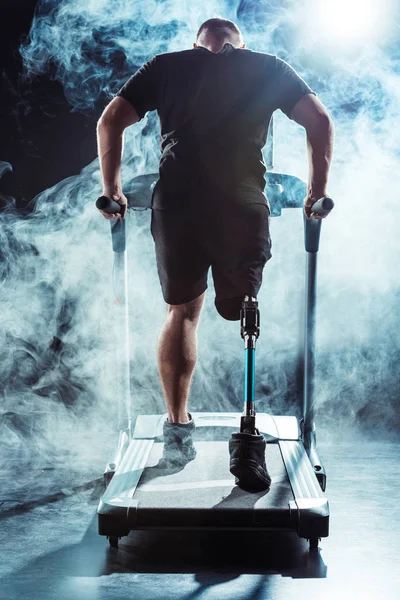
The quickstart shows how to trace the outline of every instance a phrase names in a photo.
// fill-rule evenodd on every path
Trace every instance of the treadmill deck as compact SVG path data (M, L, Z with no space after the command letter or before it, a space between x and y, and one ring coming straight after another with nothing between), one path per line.
M226 442L196 442L197 456L195 460L187 464L182 470L176 471L164 469L157 466L162 456L163 444L158 442L154 444L135 493L135 497L139 504L148 507L162 507L170 510L174 508L182 508L207 510L221 507L228 508L257 508L287 506L289 502L294 499L287 474L282 460L278 444L267 444L266 455L267 468L272 478L272 483L270 491L266 490L255 494L246 492L237 487L233 477L229 470L229 459L228 446Z
M189 525L188 521L197 526L216 526L223 521L226 526L255 526L267 520L271 527L273 520L279 528L285 528L289 504L294 498L278 444L267 444L266 460L272 480L271 488L257 493L246 492L235 485L234 478L229 471L229 457L227 442L196 442L197 458L178 471L169 471L157 466L162 456L163 443L154 444L134 496L137 503L137 526L168 526Z

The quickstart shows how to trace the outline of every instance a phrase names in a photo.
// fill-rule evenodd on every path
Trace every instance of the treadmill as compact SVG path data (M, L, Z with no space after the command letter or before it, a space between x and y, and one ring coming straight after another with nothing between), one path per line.
M104 473L106 489L98 505L98 533L107 537L111 547L117 548L119 540L134 530L147 529L162 530L255 530L295 532L309 541L310 550L317 549L320 539L329 535L329 505L325 494L326 472L317 452L314 416L315 408L315 331L317 258L322 220L304 219L304 236L306 252L304 338L302 365L303 388L302 393L302 418L257 413L256 426L266 439L266 464L272 480L270 489L254 493L246 492L237 486L229 470L228 440L233 432L240 430L242 413L191 412L196 425L195 444L198 456L181 470L167 470L157 467L163 451L162 427L167 415L135 415L131 403L129 363L129 325L125 220L111 221L111 228L114 257L113 277L116 302L124 316L117 320L124 356L118 357L122 371L117 378L119 439L117 448ZM307 185L301 180L290 175L268 172L266 190L270 202L272 218L279 216L283 208L302 209ZM126 194L131 208L150 208L152 191L159 174L147 174L135 178Z

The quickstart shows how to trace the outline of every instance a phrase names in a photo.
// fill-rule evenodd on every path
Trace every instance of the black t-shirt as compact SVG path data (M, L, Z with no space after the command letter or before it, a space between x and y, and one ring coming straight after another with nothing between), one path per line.
M247 202L264 202L265 173L266 169L261 150L266 142L269 123L273 112L279 108L289 117L294 106L304 94L313 93L311 89L286 62L273 55L235 48L230 44L226 44L218 54L201 47L194 49L157 55L139 69L117 93L131 103L141 119L149 111L157 109L161 125L161 140L160 183L171 189L188 189L201 186L243 199Z

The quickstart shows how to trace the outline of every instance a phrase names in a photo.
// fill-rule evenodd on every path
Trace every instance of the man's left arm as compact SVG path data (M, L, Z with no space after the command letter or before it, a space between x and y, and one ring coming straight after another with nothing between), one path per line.
M304 208L307 218L311 216L318 219L323 218L329 214L321 215L315 214L311 212L312 205L319 199L327 195L327 187L329 171L332 159L334 136L334 129L332 120L328 112L324 106L314 95L306 94L296 104L290 114L290 118L305 128L307 139L309 170L308 189L306 198L304 202Z
M310 212L314 202L327 195L327 187L328 177L332 156L334 133L333 123L328 112L312 90L290 65L277 57L276 62L277 79L275 88L277 96L277 106L291 119L305 128L307 136L309 171L308 191L304 203L304 210L307 217L324 218L328 213L321 215Z
M120 214L110 214L100 211L105 218L111 220L121 217L124 218L127 210L127 200L122 191L121 172L121 165L123 149L123 138L125 129L140 120L135 108L126 100L122 97L116 96L106 108L100 118L97 125L97 135L98 153L102 178L103 188L103 195L108 197L114 200L121 205L122 209Z

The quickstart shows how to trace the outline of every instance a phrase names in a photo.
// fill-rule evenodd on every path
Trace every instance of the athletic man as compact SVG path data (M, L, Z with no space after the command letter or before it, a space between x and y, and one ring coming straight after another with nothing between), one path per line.
M306 129L309 161L309 183L304 209L309 219L312 204L327 193L327 181L332 152L333 128L327 111L308 86L289 65L275 56L245 49L241 32L234 22L214 17L201 25L193 49L158 55L143 66L122 88L106 108L98 123L98 147L103 180L103 194L117 201L122 207L121 215L102 214L106 219L124 218L127 205L121 182L121 159L124 130L144 117L147 111L157 110L161 124L161 156L159 178L153 194L151 230L155 243L158 272L167 309L167 316L160 333L157 355L160 376L168 414L164 427L164 464L181 467L197 455L192 440L195 424L187 410L189 390L197 356L197 328L207 285L207 273L211 266L216 291L215 306L224 319L238 320L244 296L256 297L261 284L264 265L270 257L269 206L263 191L265 186L265 167L261 151L266 142L268 127L272 113L278 108ZM231 471L235 475L238 462L252 473L254 488L267 488L271 482L265 463L265 438L261 435L238 433L230 441Z

